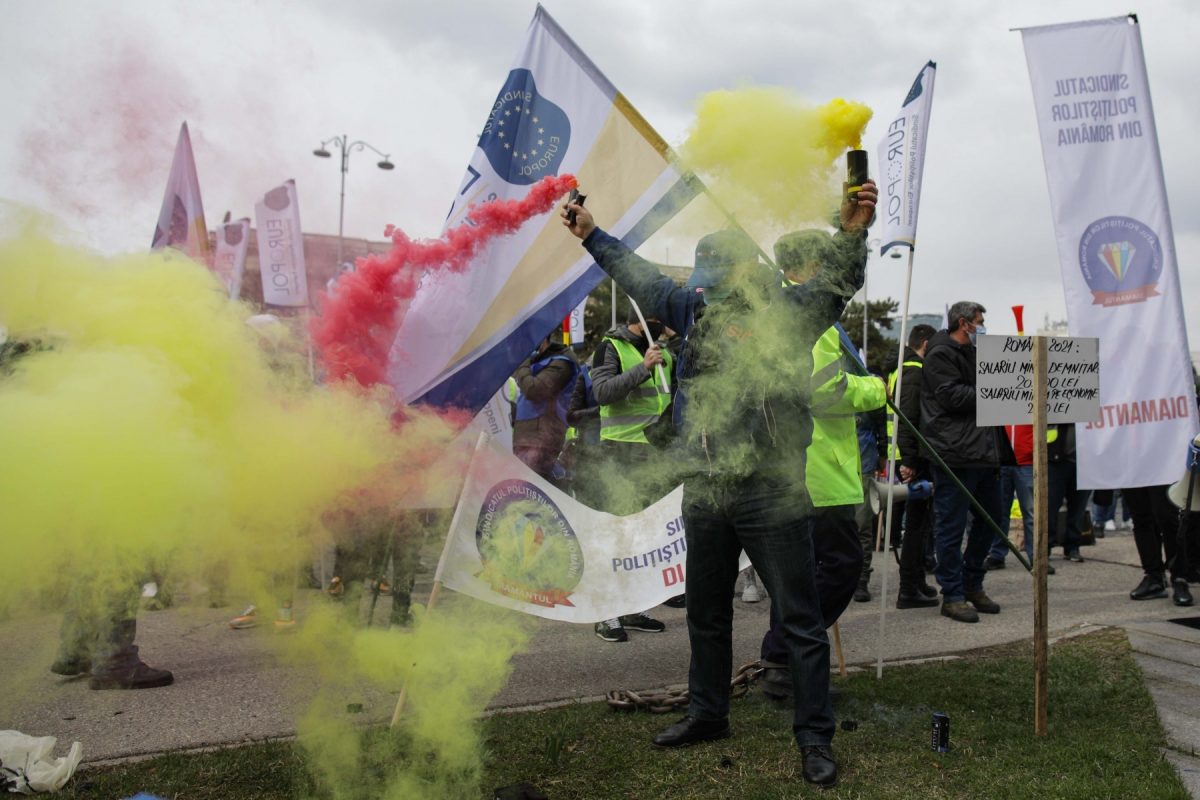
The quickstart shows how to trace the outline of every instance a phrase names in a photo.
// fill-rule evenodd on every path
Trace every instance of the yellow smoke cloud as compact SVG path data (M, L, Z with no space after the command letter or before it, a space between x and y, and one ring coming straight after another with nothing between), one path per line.
M873 112L861 103L837 99L822 106L811 105L790 91L781 88L755 87L706 93L699 99L694 122L679 152L686 165L699 174L726 208L745 225L796 228L806 223L827 221L836 205L843 168L838 158L846 149L858 148L862 133Z

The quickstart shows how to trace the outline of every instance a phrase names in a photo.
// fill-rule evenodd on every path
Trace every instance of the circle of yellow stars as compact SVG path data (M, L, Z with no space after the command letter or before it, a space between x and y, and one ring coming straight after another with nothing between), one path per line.
M520 122L523 116L529 118L533 125L538 125L540 121L538 117L532 115L531 109L527 106L517 105L513 108L504 112L505 119L499 120L498 127L503 128L507 122ZM513 150L513 157L528 160L531 156L536 160L539 150L531 147L527 153L523 153L518 150ZM539 137L536 141L537 147L542 147L545 139L539 138L545 133L544 128L539 126L536 131ZM505 130L501 130L497 136L503 141L506 137ZM512 149L512 145L507 141L502 145L506 151ZM515 112L517 120L511 119Z

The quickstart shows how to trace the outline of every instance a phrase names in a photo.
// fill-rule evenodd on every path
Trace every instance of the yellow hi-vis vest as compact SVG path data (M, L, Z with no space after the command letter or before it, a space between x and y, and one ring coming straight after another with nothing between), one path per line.
M842 353L840 337L836 327L829 327L812 348L813 366L811 405L813 420L812 441L806 452L806 484L814 507L825 507L860 504L863 500L861 466L855 414L875 410L883 406L886 400L884 382L876 378L847 374L842 368Z
M901 457L893 426L893 414L889 411L886 424L886 430L890 451L889 456L899 463ZM894 371L888 376L887 389L887 394L898 407L898 398L894 397L894 391L898 376L898 371ZM904 361L901 367L910 367L923 368L923 361Z
M657 369L652 369L648 378L632 390L626 398L616 403L600 406L601 440L649 444L644 432L647 427L659 419L672 400L669 392L665 392L657 379ZM604 340L612 344L618 355L623 373L627 372L643 362L644 357L631 343L606 336ZM669 352L663 350L663 371L669 381L672 374L673 360Z

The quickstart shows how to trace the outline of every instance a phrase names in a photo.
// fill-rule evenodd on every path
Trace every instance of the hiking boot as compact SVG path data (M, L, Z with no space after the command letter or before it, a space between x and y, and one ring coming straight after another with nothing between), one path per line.
M619 618L620 626L624 628L647 632L661 632L665 631L665 624L642 613L631 615L624 615Z
M48 670L60 676L71 677L87 674L91 671L91 664L90 659L84 656L60 656L52 663Z
M229 627L234 630L245 629L257 626L258 622L256 606L252 604L247 607L241 615L235 617L229 621Z
M612 620L608 621L595 623L594 630L595 634L604 641L613 642L628 642L628 635L619 622L615 625L610 624Z
M861 578L854 592L853 597L853 601L862 603L871 601L872 597L868 587L869 575Z
M901 589L898 595L896 605L896 609L905 609L931 607L937 606L940 603L936 597L929 597L925 595L918 590Z
M801 746L803 778L806 782L825 787L833 786L837 780L837 766L829 745Z
M1172 583L1173 594L1172 599L1175 606L1189 606L1193 605L1193 597L1188 587L1187 581L1182 578L1173 578Z
M978 613L972 606L965 602L953 602L943 601L941 608L941 615L960 622L975 623L979 621Z
M668 727L655 736L651 742L656 746L662 748L669 748L685 746L699 742L727 738L730 734L728 719L716 720L701 720L691 716L686 716L678 722Z
M89 688L93 690L109 690L116 689L129 690L164 687L173 683L173 675L170 671L152 668L140 660L134 667L110 674L94 675L89 679Z
M966 600L980 613L993 614L998 614L1001 610L1000 605L987 596L983 590L965 593Z
M1006 562L1004 558L995 557L990 555L986 557L984 564L986 570L992 571L1006 568Z
M1130 592L1130 598L1138 601L1142 600L1166 598L1167 594L1164 584L1162 576L1146 574L1136 588Z

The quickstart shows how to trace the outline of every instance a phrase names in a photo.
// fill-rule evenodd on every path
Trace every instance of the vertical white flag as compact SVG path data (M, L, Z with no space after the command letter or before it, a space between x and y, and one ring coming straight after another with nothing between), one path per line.
M881 237L883 254L896 245L914 248L928 128L933 96L936 64L932 60L922 68L912 85L898 113L888 126L884 137L878 146L879 188L878 214L882 220Z
M308 306L308 289L302 235L295 181L289 180L268 192L255 206L259 263L262 278L264 302L269 305L292 307Z
M1195 400L1172 230L1139 29L1135 16L1022 29L1038 121L1069 319L1070 335L1100 338L1100 418L1077 426L1078 474L1081 488L1117 488L1167 484L1178 478L1189 441L1198 429Z
M225 223L218 229L213 266L213 270L227 288L230 299L235 300L240 296L249 238L250 221L247 217L236 221Z
M205 263L209 252L209 245L197 173L187 123L181 125L159 218L152 241L152 250L170 247L179 250L195 260Z
M585 321L585 312L587 301L587 296L570 312L570 321L569 325L570 339L572 345L580 345L584 343L586 338Z

